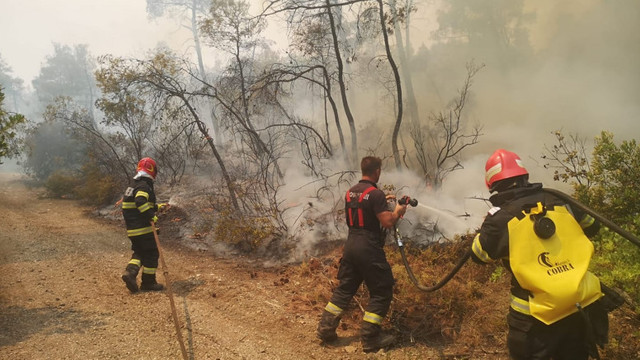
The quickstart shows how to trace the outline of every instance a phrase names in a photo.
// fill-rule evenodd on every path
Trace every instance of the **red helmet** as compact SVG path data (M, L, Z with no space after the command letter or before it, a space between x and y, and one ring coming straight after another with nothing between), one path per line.
M495 182L501 180L523 175L528 175L527 171L523 165L521 160L517 154L503 149L498 149L488 159L485 166L485 181L489 190L491 190Z
M157 170L156 162L151 158L150 157L147 157L143 158L138 162L136 170L137 172L142 171L146 172L148 174L155 180L158 171Z

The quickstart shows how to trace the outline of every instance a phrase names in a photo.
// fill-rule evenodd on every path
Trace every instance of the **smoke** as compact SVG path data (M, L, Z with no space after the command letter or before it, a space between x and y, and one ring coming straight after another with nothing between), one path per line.
M291 261L297 261L316 254L319 245L326 244L346 238L346 225L337 218L337 210L344 209L344 194L349 187L359 180L360 172L356 172L355 176L348 171L349 167L344 161L332 159L318 162L319 169L327 177L319 178L311 175L308 168L304 167L300 161L289 161L285 176L286 182L280 190L279 194L283 201L284 209L282 216L289 230L290 235L295 243L291 256Z
M476 168L445 182L443 191L435 191L427 187L419 175L408 170L395 170L391 163L385 163L378 186L386 192L400 197L407 195L418 200L419 204L415 207L409 207L405 216L397 225L403 236L408 236L421 243L441 240L442 238L453 239L455 235L467 233L477 228L488 208L483 200L465 198L484 195L482 191L473 189L484 185L484 159L482 165L482 169L471 177L468 172L476 172ZM340 177L336 175L323 180L312 177L301 167L291 162L285 177L288 181L280 193L288 207L284 214L285 219L295 243L292 260L296 261L316 254L323 244L346 239L347 228L337 211L344 209L344 194L347 189L357 183L361 177L360 169L354 171L353 176ZM336 169L349 169L347 164L327 161L324 165ZM438 233L432 234L434 226ZM468 177L469 181L463 181L463 177Z
M637 138L640 107L637 96L640 91L640 21L640 1L577 0L472 1L430 1L417 3L418 12L412 15L410 26L412 49L409 69L399 69L411 73L422 124L428 122L430 114L447 110L465 79L465 64L471 61L486 66L475 76L463 118L466 128L482 125L480 142L464 151L460 157L463 168L447 175L438 193L426 187L420 174L393 170L393 164L385 163L380 184L394 185L398 195L414 196L423 206L408 209L402 230L411 233L421 225L437 223L444 236L449 237L473 229L479 225L489 205L483 200L489 196L484 183L484 162L495 149L503 148L516 152L524 161L533 181L566 191L568 185L553 182L550 172L542 166L540 157L545 146L554 144L553 132L558 129L591 140L603 130L612 131L618 140ZM90 9L77 2L56 2L55 11L37 11L15 5L30 2L12 2L0 16L0 23L15 29L25 30L18 14L29 14L31 23L45 24L45 19L32 17L47 14L47 18L69 25L50 27L56 39L47 39L44 45L21 44L14 46L13 41L26 42L27 34L4 37L3 56L20 77L32 78L36 71L23 70L23 65L37 69L52 41L63 43L88 43L93 54L127 55L158 41L185 46L190 38L188 32L178 33L176 24L169 20L161 27L141 21L140 14L144 14L143 5L120 1L109 3L110 9ZM346 238L346 229L335 214L342 209L344 191L360 177L360 170L333 159L322 164L322 173L330 177L320 181L294 158L286 160L286 182L279 192L284 209L283 217L296 244L296 256L307 254L323 241L334 241ZM397 108L390 83L388 63L368 61L363 53L359 59L346 65L349 76L349 97L357 126L360 156L371 153L386 159L390 158L390 139ZM479 10L508 8L523 15L505 22L504 27L492 28L492 22L459 24L471 34L511 34L510 41L499 42L480 36L464 38L436 36L448 6L475 4ZM297 102L307 107L297 109L296 114L322 118L322 103L308 97ZM406 108L400 141L402 150L412 151ZM79 16L86 13L114 14L119 16L100 16L112 22L105 28L100 28L95 16ZM61 12L75 14L76 21L59 21ZM189 194L178 194L169 201L179 205ZM356 171L354 177L346 179L336 175L346 170ZM348 148L349 131L343 115L341 121ZM21 53L26 59L17 57L12 48L39 52ZM135 25L137 36L127 36L125 29ZM117 50L110 46L116 44L128 47ZM337 135L332 132L332 143L336 144ZM142 37L155 39L143 44ZM124 40L139 39L134 45ZM281 35L288 31L274 31Z

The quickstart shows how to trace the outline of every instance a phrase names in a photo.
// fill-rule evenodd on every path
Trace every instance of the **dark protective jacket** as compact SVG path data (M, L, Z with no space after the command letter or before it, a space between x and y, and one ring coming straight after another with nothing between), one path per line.
M483 263L501 259L506 267L513 275L511 281L511 305L507 320L509 327L507 341L510 357L514 359L557 359L586 360L589 356L599 358L597 347L606 344L608 337L608 320L605 300L610 296L600 297L606 288L595 276L587 271L579 284L580 291L575 291L573 286L559 287L560 279L576 279L586 267L580 261L594 248L584 236L591 237L598 232L600 225L594 218L553 195L543 191L541 184L529 184L525 186L502 191L489 198L493 205L472 244L472 260ZM547 238L544 231L537 231L528 224L534 224L540 208L551 211L545 215L559 222ZM579 300L572 314L566 306L554 306L563 302L571 302L571 295L584 298L585 308ZM556 292L540 293L540 289L550 289L554 287L561 290L557 301L545 302L546 296L555 297ZM517 273L522 281L534 281L523 288L516 277ZM523 275L540 275L540 269L546 270L543 275L530 278ZM559 316L555 318L546 317L550 314ZM545 310L540 305L549 305Z
M502 260L506 268L511 272L511 266L509 260L509 233L508 224L510 220L514 218L514 211L505 208L518 209L524 206L534 206L539 202L543 203L548 208L555 206L567 206L587 236L591 237L599 231L599 223L589 215L582 212L578 209L573 209L562 200L542 190L542 184L537 183L504 191L491 196L490 201L494 207L489 212L482 225L479 233L474 240L473 246L472 259L479 263L495 260ZM514 276L511 281L511 294L517 298L527 300L530 294L528 290L522 288Z
M366 230L377 236L384 234L376 214L388 210L385 193L378 189L376 184L366 180L361 180L360 182L349 189L346 194L345 199L345 211L346 221L350 231L362 229Z
M153 180L145 177L134 180L133 186L127 188L125 191L122 204L122 212L126 224L127 234L130 238L151 233L153 232L150 223L157 210L156 197L153 185Z

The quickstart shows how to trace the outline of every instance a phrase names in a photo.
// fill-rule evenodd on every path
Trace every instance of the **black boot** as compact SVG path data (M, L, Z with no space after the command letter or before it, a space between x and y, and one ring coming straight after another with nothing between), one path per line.
M128 264L122 276L122 279L125 283L127 288L131 293L135 293L139 290L137 283L137 277L140 267L136 265L132 264Z
M338 326L340 321L340 317L333 314L325 310L324 310L317 329L317 337L323 342L327 343L335 341L337 339L337 335L336 330Z
M361 326L361 338L364 352L374 352L380 349L385 348L391 345L396 341L395 336L388 334L384 334L381 330L380 325L374 324L366 321L362 321Z
M164 289L163 285L156 282L156 274L147 274L143 273L142 276L142 280L141 284L140 289L144 291L160 291Z

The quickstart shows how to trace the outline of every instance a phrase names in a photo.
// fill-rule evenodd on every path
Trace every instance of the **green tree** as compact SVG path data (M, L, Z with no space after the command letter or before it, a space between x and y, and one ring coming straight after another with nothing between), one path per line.
M54 54L48 57L45 64L41 67L39 75L31 82L43 108L54 102L57 97L62 96L68 96L81 106L89 111L89 115L93 118L93 104L95 100L97 91L95 80L93 73L95 69L95 62L88 50L88 45L76 45L72 47L65 45L54 43Z
M155 115L158 123L175 118L179 119L179 123L165 123L169 128L180 129L177 133L192 133L196 128L208 145L217 161L229 192L231 202L238 211L239 207L232 179L227 171L224 161L206 126L202 120L196 106L199 97L203 96L202 89L191 90L193 74L188 64L167 50L161 50L149 60L135 60L104 56L99 59L101 67L95 74L103 94L98 102L100 107L112 117L112 122L124 127L130 142L139 138L142 146L147 142L150 130L163 130L163 124L143 124L154 119L149 119L146 110ZM172 155L158 149L160 153L165 153L169 159ZM170 147L175 139L165 143ZM141 130L145 132L144 136L140 137Z
M638 234L640 230L640 179L640 147L634 139L615 144L613 134L603 131L596 141L591 164L592 170L591 175L593 184L590 188L578 187L579 196L586 199L590 207L607 217L612 221L634 234ZM595 263L607 271L603 271L603 280L614 284L628 291L636 301L640 301L640 284L637 280L640 276L639 249L613 232L605 230L601 235L602 239L598 245L599 255Z
M5 99L9 103L5 106L17 112L20 112L20 106L22 94L24 90L23 80L12 76L12 68L3 60L0 54L0 88L2 88L5 94Z
M471 58L471 54L479 55L483 61L496 68L508 70L515 63L514 59L526 59L531 53L531 47L529 41L528 25L534 20L534 14L525 12L525 0L451 0L439 11L438 18L439 27L437 34L444 42L452 42L463 45Z
M619 145L614 142L614 134L604 131L596 138L590 165L590 170L587 174L588 183L583 184L575 183L574 187L577 197L588 205L614 222L623 226L634 232L640 231L634 223L640 214L640 204L637 200L640 196L640 148L635 139L627 141L622 141Z
M590 160L585 159L584 142L577 137L570 137L569 141L559 132L555 132L559 144L550 149L546 148L548 153L542 156L556 166L556 180L570 180L574 190L573 196L596 212L633 234L640 232L640 204L637 200L640 196L640 146L635 139L623 141L618 144L614 141L614 135L603 130L596 140ZM640 284L637 280L640 276L640 264L637 260L640 255L640 249L614 232L605 228L600 233L596 239L596 255L592 264L603 281L623 289L630 294L635 301L640 301Z
M67 175L76 174L86 160L87 156L86 151L86 147L81 142L74 138L73 134L65 123L47 112L44 115L44 121L36 124L31 124L25 135L24 147L25 159L22 164L26 173L35 179L42 182L46 182L50 176L57 172Z
M26 121L23 115L6 111L4 105L5 96L1 87L0 89L0 164L2 164L2 158L11 157L17 154L18 150L18 147L16 143L17 127Z

